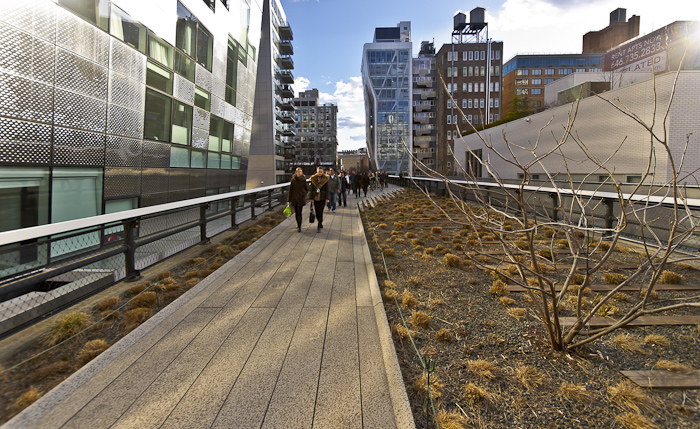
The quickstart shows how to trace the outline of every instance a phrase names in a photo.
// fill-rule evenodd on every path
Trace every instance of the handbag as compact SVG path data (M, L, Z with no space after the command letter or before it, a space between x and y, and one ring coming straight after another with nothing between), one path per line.
M309 216L309 223L314 223L316 218L315 215L314 206L312 202L311 207L311 208Z

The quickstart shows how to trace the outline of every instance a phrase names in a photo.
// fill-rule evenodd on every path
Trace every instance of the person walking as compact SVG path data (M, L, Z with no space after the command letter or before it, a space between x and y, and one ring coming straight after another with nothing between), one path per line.
M329 176L325 175L322 167L317 167L317 173L311 176L309 189L310 199L315 209L318 224L317 233L320 233L323 226L323 215L324 205L329 202L328 187Z
M365 198L367 195L367 190L369 186L370 182L370 178L368 173L366 171L362 176L361 183Z
M341 171L340 176L341 184L339 196L339 200L338 205L342 204L345 207L347 207L347 195L350 188L351 180L345 174L345 172Z
M287 204L288 206L292 205L294 209L297 225L297 231L301 233L302 215L302 210L306 202L306 198L309 188L304 174L301 168L297 168L291 180L288 195L288 200Z
M352 183L353 185L354 194L357 198L359 195L361 184L362 177L360 173L356 171L354 175Z
M329 201L327 205L328 209L335 213L337 204L338 196L340 192L340 181L339 177L335 174L335 170L332 168L330 168L328 187Z

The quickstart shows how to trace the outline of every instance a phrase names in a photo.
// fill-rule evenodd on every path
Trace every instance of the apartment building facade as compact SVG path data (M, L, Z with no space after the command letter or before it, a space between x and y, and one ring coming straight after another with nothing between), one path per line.
M419 53L413 60L413 141L414 175L427 175L427 169L435 169L437 165L437 95L436 86L437 70L435 48L432 42L422 41Z
M320 166L326 169L337 166L337 115L338 109L336 104L320 104L318 89L311 89L300 93L294 100L297 119L296 126L295 143L293 151L293 157L290 161L289 168L290 174L296 167L301 167L307 175L314 173L316 168Z

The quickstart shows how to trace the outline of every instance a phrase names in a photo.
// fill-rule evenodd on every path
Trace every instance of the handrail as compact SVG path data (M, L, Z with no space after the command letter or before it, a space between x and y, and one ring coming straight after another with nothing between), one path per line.
M102 225L115 223L127 220L189 207L195 207L200 205L239 197L287 187L290 183L285 183L239 191L229 193L191 199L108 214L37 226L2 232L0 232L0 246L6 245L33 239L65 233L71 231Z
M527 191L550 193L560 193L566 195L575 195L586 197L595 197L605 199L618 199L620 194L605 191L573 190L565 188L558 188L530 185L526 185L521 187ZM643 202L658 203L671 205L675 202L673 197L650 196L648 195L623 193L622 196L625 200L635 202ZM448 179L449 183L481 186L485 187L515 189L520 189L521 185L513 184L502 184L491 182L477 182L466 180L456 180ZM683 199L676 199L678 204L700 209L700 199L694 198L687 198ZM432 178L404 176L403 180L415 180L445 183L445 180ZM399 179L399 175L390 175L390 177Z

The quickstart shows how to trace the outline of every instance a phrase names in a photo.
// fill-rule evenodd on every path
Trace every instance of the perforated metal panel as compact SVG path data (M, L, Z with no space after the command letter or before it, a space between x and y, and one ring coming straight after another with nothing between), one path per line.
M169 169L169 192L179 191L183 191L187 192L189 189L189 173L188 169Z
M51 86L25 78L0 72L0 115L15 118L50 123L52 119L52 108L53 90Z
M141 185L141 173L140 169L134 168L105 168L104 183L104 199L131 197L140 195Z
M212 74L202 66L196 63L195 81L196 85L204 89L208 92L212 92Z
M188 199L194 198L203 197L206 195L206 189L204 188L199 188L195 189L191 189L189 192L189 197Z
M225 119L230 122L234 122L235 124L236 114L236 108L230 104L225 102L224 101L225 108L225 112L224 119Z
M193 126L205 130L209 130L210 126L210 113L203 109L197 108L199 107L194 107L193 116Z
M168 202L175 202L184 200L189 199L190 192L188 188L187 190L182 190L172 191L168 192L167 196L168 198Z
M88 97L72 92L56 88L55 93L55 101L54 122L56 125L98 132L105 132L106 124L106 101Z
M0 1L0 20L1 20L30 34L53 43L55 42L55 33L56 11L57 7L54 2L47 0L25 0L21 1Z
M175 78L173 84L173 93L174 97L180 100L184 101L189 104L194 104L194 93L195 85L191 82L179 75L175 73Z
M110 68L115 71L127 77L145 84L145 73L147 60L145 55L114 38L110 38Z
M225 99L225 81L214 77L213 80L213 85L212 94L222 99Z
M209 132L198 128L193 128L192 133L192 147L203 149L207 149L209 141Z
M145 84L129 78L114 71L110 71L109 76L109 103L118 105L136 111L144 111L145 97Z
M210 113L220 117L224 117L225 115L225 104L224 100L219 98L215 96L212 96Z
M41 164L46 165L50 163L51 151L51 127L46 125L0 118L0 162L6 163L27 164Z
M59 7L57 11L56 30L56 45L96 63L104 67L108 67L109 51L109 40L110 36L96 27Z
M142 168L142 194L148 194L166 192L168 191L168 169L154 168Z
M168 193L160 193L156 194L141 194L141 207L145 207L157 205L164 204L168 202Z
M48 84L53 84L55 49L54 45L23 32L4 23L0 23L0 71L36 80Z
M137 167L140 169L141 164L142 146L143 144L141 140L114 136L107 136L106 143L105 167Z
M56 54L56 64L55 83L56 87L84 95L103 100L107 98L107 68L85 59L79 56L57 47Z
M143 138L144 116L143 111L138 111L132 110L113 104L108 104L108 117L107 134L136 138Z
M105 153L105 135L64 128L54 127L54 138L53 165L61 165L100 166L104 165Z
M206 188L206 169L190 169L190 189Z
M159 168L157 167L167 168L170 164L170 145L165 143L161 143L144 140L143 143L143 150L142 165L144 168L153 167Z

